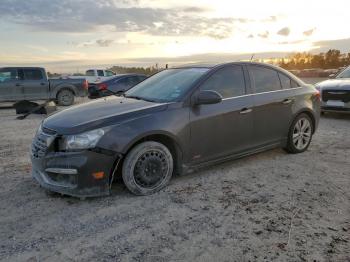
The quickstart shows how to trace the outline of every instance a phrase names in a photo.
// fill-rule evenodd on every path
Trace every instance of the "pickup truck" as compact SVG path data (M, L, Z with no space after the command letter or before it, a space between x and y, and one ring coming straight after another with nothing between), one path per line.
M87 95L88 83L84 78L76 79L48 79L45 69L37 67L8 67L4 68L0 68L0 102L15 102L25 100L33 101L34 100L55 100L59 105L68 106L74 103L75 96L83 97Z
M84 76L70 76L67 78L71 79L84 78L90 83L94 83L101 82L107 80L112 77L116 75L115 73L109 70L97 69L91 69L87 70Z

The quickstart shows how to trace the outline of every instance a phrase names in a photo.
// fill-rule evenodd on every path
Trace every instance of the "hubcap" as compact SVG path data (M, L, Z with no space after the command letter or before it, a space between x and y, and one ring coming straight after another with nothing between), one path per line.
M311 139L312 131L311 125L310 121L306 118L300 118L295 125L293 132L293 143L295 147L299 150L301 150L305 149L308 145Z
M134 177L136 184L142 187L147 188L152 188L156 187L162 183L168 172L169 167L168 164L167 159L165 155L162 151L156 150L152 150L146 152L140 156L135 165L134 170Z

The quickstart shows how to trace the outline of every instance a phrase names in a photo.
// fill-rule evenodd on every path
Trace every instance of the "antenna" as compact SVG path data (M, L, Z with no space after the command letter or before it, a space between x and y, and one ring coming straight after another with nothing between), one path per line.
M252 61L255 55L254 52L251 57L250 62Z

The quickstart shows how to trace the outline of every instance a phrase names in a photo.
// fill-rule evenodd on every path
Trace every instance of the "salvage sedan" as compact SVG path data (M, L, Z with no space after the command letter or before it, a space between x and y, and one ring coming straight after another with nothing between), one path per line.
M168 69L154 75L129 90L121 97L110 97L75 106L52 115L43 121L34 138L31 151L32 167L32 176L44 187L55 192L81 197L106 195L110 193L111 184L117 174L121 174L126 187L137 196L151 194L165 187L175 173L183 173L202 167L252 154L277 147L283 147L288 153L302 153L308 148L318 124L320 111L320 93L312 86L306 84L285 70L269 65L257 63L238 62L209 66L191 66Z
M320 91L321 95L321 110L324 112L331 112L350 113L350 66L337 75L334 79L330 79L316 84L316 88Z

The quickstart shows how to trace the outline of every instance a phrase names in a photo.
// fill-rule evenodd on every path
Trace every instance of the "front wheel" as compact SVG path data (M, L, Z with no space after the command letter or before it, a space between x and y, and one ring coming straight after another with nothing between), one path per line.
M307 150L311 142L313 133L313 124L311 119L307 114L303 113L296 117L296 118L293 122L290 128L288 138L287 147L285 148L287 152L292 153L299 153L303 152Z
M146 141L134 147L127 155L123 163L122 174L123 180L127 188L133 193L137 195L147 195L155 193L167 185L172 177L174 165L172 155L167 147L160 143L152 141Z

